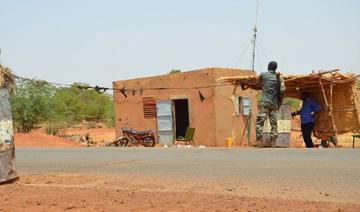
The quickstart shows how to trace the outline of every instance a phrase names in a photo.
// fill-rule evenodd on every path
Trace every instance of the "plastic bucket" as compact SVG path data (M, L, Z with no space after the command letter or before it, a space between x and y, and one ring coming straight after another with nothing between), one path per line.
M226 138L225 143L226 147L231 148L233 143L232 138Z

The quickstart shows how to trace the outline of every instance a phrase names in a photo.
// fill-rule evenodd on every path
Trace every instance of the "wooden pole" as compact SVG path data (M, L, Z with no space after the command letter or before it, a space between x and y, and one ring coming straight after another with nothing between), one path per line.
M234 123L236 115L236 112L234 109L234 112L235 116L232 117L232 127L231 134L232 144L233 144L237 143L235 141L235 134ZM233 89L232 94L233 99L232 97L232 100L234 106L235 96L238 85L238 83L236 82Z
M338 146L337 133L337 128L334 120L333 113L333 86L334 86L331 82L330 87L330 93L331 103L329 109L330 109L329 112L330 118L332 123L332 127L334 132L334 139L336 146Z
M353 133L353 143L352 148L355 148L355 143L354 145L355 139L355 128L357 116L356 101L355 89L354 86L351 90L353 99L352 104L354 108L353 115L353 125L352 129Z
M358 118L358 114L359 112L357 106L358 105L355 85L354 84L352 88L351 92L352 91L353 100L352 104L353 102L353 110L354 114L353 121L354 121L353 128L353 133L357 132L358 123L356 123L356 121ZM359 119L358 121L360 121Z
M319 81L318 79L321 88L324 100L328 110L328 115L329 115L332 126L332 128L334 135L334 139L336 147L338 146L337 137L337 131L335 123L333 117L332 110L332 106L330 105L329 104L324 88L324 87L321 80L322 78L322 74L319 75ZM332 102L333 87L333 84L330 84L330 96Z

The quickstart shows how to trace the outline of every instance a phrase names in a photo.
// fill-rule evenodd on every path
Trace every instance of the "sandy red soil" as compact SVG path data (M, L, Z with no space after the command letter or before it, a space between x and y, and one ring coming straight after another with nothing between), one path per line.
M106 211L360 211L360 204L319 200L313 201L298 199L284 199L276 198L270 199L271 195L258 194L254 195L250 185L240 185L245 192L240 192L236 186L230 188L219 185L219 182L193 181L166 179L144 179L140 177L117 175L91 175L83 173L74 174L66 173L49 173L45 174L21 175L20 179L14 183L0 186L0 211ZM15 142L17 147L84 147L85 145L73 140L47 135L41 130L30 133L15 133ZM115 138L115 129L100 128L84 129L66 129L66 134L84 136L89 132L90 138L100 143ZM301 148L303 142L300 131L292 134L291 144Z
M42 129L38 129L29 133L14 133L15 143L16 147L82 147L87 146L75 140L69 139L63 137L47 135ZM113 140L115 136L115 129L109 128L89 128L91 129L83 128L70 128L65 131L65 135L79 135L83 137L89 133L90 139L94 141L100 145L104 142Z
M150 180L138 178L129 178L125 176L70 174L53 173L44 175L39 174L35 175L22 176L17 182L0 186L0 203L0 211L62 211L66 210L77 211L360 211L360 205L350 203L322 201L309 201L298 199L281 199L277 198L273 199L254 197L249 196L245 193L238 193L236 187L229 188L222 186L218 188L216 183L212 182L202 182L181 180L155 179ZM242 188L248 185L241 185Z
M47 135L44 131L40 129L29 133L14 133L16 147L85 147L86 145L74 140L68 139L64 137L54 136ZM72 128L66 129L65 134L68 135L79 135L83 137L87 134L89 134L91 140L96 142L95 146L101 146L105 143L111 141L115 138L115 128L103 128ZM299 125L295 120L293 123L291 137L290 146L294 148L303 148L304 144ZM343 135L339 135L339 140L340 144L344 147L352 147L352 140L351 133ZM320 144L320 140L315 138L313 140L315 144ZM356 143L356 147L360 147L358 140ZM235 145L234 147L240 147Z
M83 128L71 128L66 130L66 134L71 135L78 135L85 136L88 132L90 137L90 138L95 141L102 143L103 142L110 141L114 140L115 136L115 129L113 128L108 128L103 127L99 128L89 128L91 129Z
M46 135L45 133L39 132L33 132L29 133L15 133L14 140L15 138L15 143L16 147L78 147L85 146L77 142L71 140L55 136Z

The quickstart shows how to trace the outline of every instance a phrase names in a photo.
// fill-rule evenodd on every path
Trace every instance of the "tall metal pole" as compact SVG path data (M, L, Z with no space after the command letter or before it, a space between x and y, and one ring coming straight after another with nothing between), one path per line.
M256 42L256 37L257 29L256 24L253 29L254 34L253 35L253 42L252 57L252 63L251 65L252 67L251 68L253 72L255 69L254 67L255 63L255 58Z
M256 70L255 69L254 67L255 65L256 46L257 32L257 26L258 16L259 4L259 0L257 0L256 11L255 26L254 24L253 31L253 38L252 43L253 41L252 56L252 71Z
M253 38L252 43L253 41L252 56L252 62L251 67L252 71L255 71L255 63L256 47L257 29L258 14L259 4L259 0L257 0L256 9L256 13L255 24L253 28ZM252 109L251 109L253 104L252 99L252 92L250 89L250 104L249 115L247 123L247 144L250 145L251 129L252 113Z

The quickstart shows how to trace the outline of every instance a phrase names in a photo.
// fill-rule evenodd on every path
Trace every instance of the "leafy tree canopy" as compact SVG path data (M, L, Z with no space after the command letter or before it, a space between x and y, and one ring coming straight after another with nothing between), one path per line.
M173 69L168 73L171 74L181 73L181 70L179 69Z
M14 123L17 130L23 132L28 132L35 128L39 124L46 124L49 126L70 126L84 120L109 123L107 124L113 126L114 122L113 103L112 96L105 94L100 94L93 90L89 89L83 89L79 85L84 86L84 84L76 83L70 87L55 87L44 82L38 81L26 81L17 85L16 92L13 94L11 99L13 118Z

